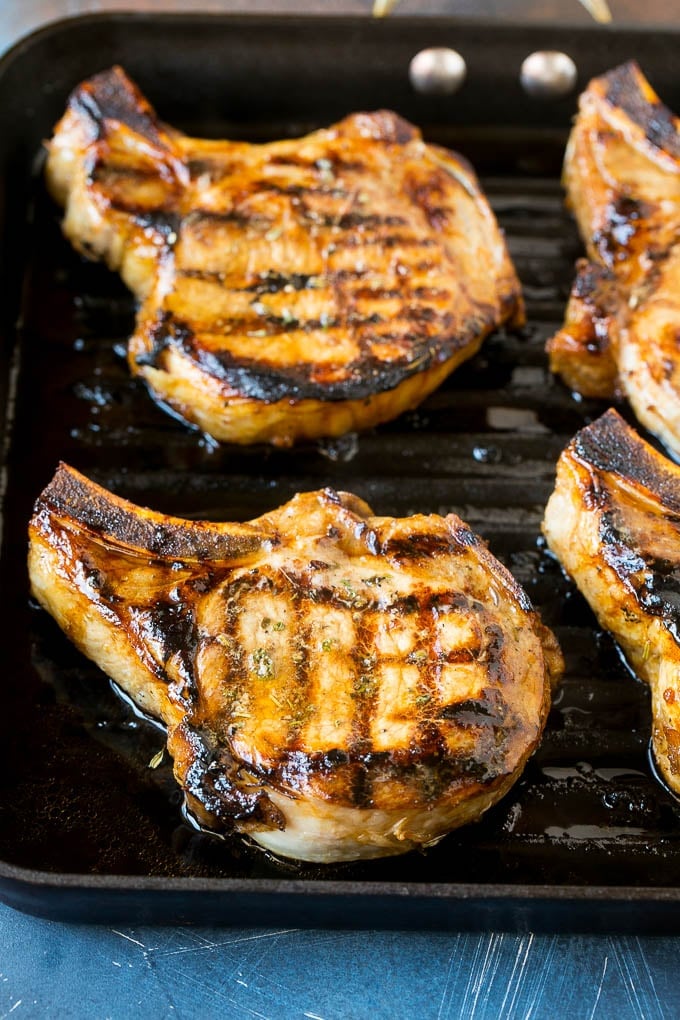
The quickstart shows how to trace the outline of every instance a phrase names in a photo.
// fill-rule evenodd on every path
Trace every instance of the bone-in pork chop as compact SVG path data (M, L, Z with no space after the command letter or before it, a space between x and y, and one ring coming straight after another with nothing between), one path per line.
M278 509L244 525L184 521L135 507L62 465L37 502L30 528L30 570L33 592L78 647L91 658L145 711L165 723L176 777L197 820L208 829L241 831L279 855L314 861L332 861L395 854L434 843L452 829L478 817L511 787L540 738L550 702L550 680L561 671L561 655L552 634L543 626L522 589L461 520L454 516L375 517L362 499L329 490L300 494Z
M333 436L379 424L420 403L457 366L476 352L485 336L503 322L523 320L520 288L499 228L470 166L454 153L424 143L418 130L392 112L358 113L303 138L259 144L194 139L163 125L141 93L118 67L91 78L76 89L49 145L46 173L51 193L65 207L64 232L78 250L118 270L141 304L129 346L129 364L158 400L220 441L289 443L301 438Z
M660 101L635 63L628 63L592 81L580 99L580 109L568 145L563 174L569 198L590 259L580 262L564 326L547 344L552 366L571 388L587 396L610 398L621 393L627 397L639 421L680 457L680 361L677 350L680 333L680 122Z
M544 530L549 546L590 603L602 627L613 633L633 671L651 687L653 724L652 745L661 774L676 793L680 793L680 468L643 441L613 409L577 434L559 459L556 486L546 508Z

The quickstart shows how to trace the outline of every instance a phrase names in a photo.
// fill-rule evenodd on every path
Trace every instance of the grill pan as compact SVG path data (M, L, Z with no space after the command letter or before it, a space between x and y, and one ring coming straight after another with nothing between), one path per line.
M1 575L5 641L0 746L0 899L20 909L57 919L136 923L173 922L361 927L660 932L680 929L680 806L651 773L648 692L625 668L611 639L597 629L591 611L540 544L540 523L559 452L577 429L605 409L600 403L577 400L549 375L542 345L560 322L581 242L564 207L558 172L576 96L545 104L523 95L517 76L523 58L534 49L564 49L579 63L579 84L619 62L636 56L664 100L680 108L673 32L495 26L441 19L393 20L104 14L55 23L21 42L0 64L0 276L2 280L0 393L5 409ZM51 619L29 600L25 563L26 527L33 501L61 458L133 502L181 516L244 520L281 504L296 492L328 485L356 492L380 514L456 511L479 532L524 586L560 639L568 664L541 745L514 789L478 823L464 827L425 854L336 866L282 864L237 839L219 840L196 831L185 820L167 756L154 768L165 737L116 695L107 678L73 648ZM117 61L125 67L167 121L192 133L257 140L298 135L356 110L390 107L423 127L426 139L456 148L474 162L509 242L527 299L528 326L520 335L496 335L417 410L365 435L287 450L218 446L161 411L128 372L123 355L134 317L133 302L116 275L75 255L59 231L59 212L45 195L41 175L41 140L49 135L73 85ZM455 46L468 61L468 81L454 98L416 96L408 84L408 63L420 48L434 44Z

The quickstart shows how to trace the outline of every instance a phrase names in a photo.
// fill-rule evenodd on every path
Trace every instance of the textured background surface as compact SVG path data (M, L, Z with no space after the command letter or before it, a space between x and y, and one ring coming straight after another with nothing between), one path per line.
M72 926L26 917L0 905L0 1016L33 1017L193 1017L340 1018L424 1018L532 1018L672 1018L680 1015L680 993L676 960L680 938L564 937L492 934L474 935L407 933L144 928L140 929ZM514 20L524 17L588 21L575 0L496 0L403 0L400 12L492 14ZM0 5L0 50L41 22L83 11L118 9L176 10L190 6L177 2L144 3L44 2L28 1ZM277 0L253 0L249 3L202 3L205 10L368 12L369 0ZM621 20L677 21L680 4L661 0L611 0L612 11Z
M331 1020L454 1020L459 1017L468 1020L592 1020L598 1018L669 1020L680 1015L680 993L673 966L678 939L594 938L488 934L472 935L410 933L140 928L88 928L32 919L0 906L0 1017L31 1017L143 1019L211 1017Z

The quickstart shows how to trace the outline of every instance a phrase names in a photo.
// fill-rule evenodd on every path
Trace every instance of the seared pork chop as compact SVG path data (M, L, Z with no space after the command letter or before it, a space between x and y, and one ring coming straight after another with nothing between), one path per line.
M680 793L680 469L642 440L613 409L577 434L559 459L556 486L545 511L544 530L548 544L591 605L601 626L613 634L634 672L651 686L653 723L652 744L659 770L673 791Z
M592 81L580 99L580 110L568 144L564 172L564 183L591 261L580 263L564 326L547 344L552 366L571 388L587 396L612 397L620 391L627 397L639 421L676 455L680 455L680 361L677 354L680 329L680 122L659 100L635 63L629 63Z
M303 138L261 145L193 139L161 124L149 104L120 68L90 78L76 89L50 143L45 175L53 196L65 207L64 232L78 250L118 271L141 303L129 349L130 370L144 379L153 395L218 440L288 444L299 438L331 436L381 423L420 403L457 366L476 352L486 334L507 320L521 322L523 315L519 284L494 217L468 164L453 153L424 143L418 130L391 112L360 113Z
M104 490L63 465L38 500L30 526L29 565L33 592L77 646L115 680L140 708L165 723L175 774L191 811L205 828L242 831L276 854L313 861L334 861L394 854L434 843L453 828L478 817L509 789L540 739L550 700L550 682L562 669L560 650L513 578L456 516L374 517L366 504L355 496L326 490L299 495L280 508L246 524L188 522L141 509Z

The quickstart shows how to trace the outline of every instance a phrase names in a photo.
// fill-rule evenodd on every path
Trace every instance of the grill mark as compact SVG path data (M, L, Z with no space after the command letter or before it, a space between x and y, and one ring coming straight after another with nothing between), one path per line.
M222 633L229 643L225 646L225 653L227 660L227 676L230 686L231 699L229 707L226 713L227 736L233 736L236 731L243 724L233 714L235 704L244 692L248 690L249 675L245 663L243 644L237 637L240 612L239 601L236 596L239 591L226 588L225 613Z
M421 602L418 617L418 631L423 634L427 660L419 670L419 697L424 698L428 695L430 700L423 705L423 713L431 714L433 709L439 710L441 703L439 692L442 666L438 652L435 631L436 618L430 605L425 602ZM424 736L422 719L418 718L418 725L419 735Z
M247 337L248 333L258 335L261 330L266 330L266 336L286 335L295 332L308 333L343 326L357 330L385 323L385 319L377 313L365 316L354 313L336 319L308 319L302 320L292 317L265 313L250 317L225 317L220 320L219 329L215 328L217 324L212 319L205 323L195 319L185 332L193 339L203 331L212 336L240 336ZM394 323L417 321L431 321L428 315L421 317L416 313L412 316L395 316L390 321ZM308 364L312 365L315 371L319 368L312 358ZM176 338L182 334L176 330L172 335ZM214 356L219 356L223 352L213 351ZM444 327L446 324L446 317L442 316ZM427 334L422 338L427 340Z
M273 154L267 157L267 164L275 166L290 166L317 172L323 168L319 166L319 160L308 161L293 152L289 154ZM337 173L338 171L359 173L366 170L366 163L359 160L346 160L336 153L328 153L324 159L329 165L326 171Z
M423 238L400 235L375 236L360 234L349 234L334 239L333 243L336 248L355 248L379 245L387 249L398 248L440 248L439 242L432 238Z
M123 181L127 179L134 181L152 179L160 183L165 183L159 175L157 167L150 168L134 167L127 164L119 165L99 159L92 168L88 176L88 183L99 183L104 181L108 178L112 178L118 181Z
M347 230L358 229L356 230L367 229L373 230L384 227L408 226L408 220L402 216L391 214L382 216L378 214L366 214L354 211L337 214L318 213L312 210L307 210L304 216L319 226Z
M373 750L371 735L371 722L376 710L377 696L380 680L375 670L376 662L368 650L375 647L376 630L374 615L363 609L352 611L352 617L355 627L355 650L352 656L355 668L352 697L355 705L350 742L350 748L359 759ZM372 777L363 764L353 774L351 788L351 802L356 807L370 807L372 791Z
M109 197L109 206L114 211L131 217L140 226L144 228L152 227L166 232L170 230L178 234L182 221L176 210L174 197L170 194L167 199L161 203L154 202L152 207L145 206L122 198L115 198Z
M369 275L370 270L345 269L332 271L326 269L321 273L306 274L300 273L286 274L271 270L261 274L255 282L231 288L234 292L266 292L273 293L284 290L286 286L292 286L294 290L317 289L327 289L331 284L361 279ZM193 279L204 280L223 286L227 275L224 271L214 271L195 268L177 268L176 276ZM444 296L447 292L429 288L434 293ZM420 297L418 289L426 292L427 288L418 288L412 292ZM403 292L395 289L394 296L400 296Z
M284 273L270 270L260 275L260 279L255 283L242 289L246 291L253 291L258 294L267 293L278 293L290 287L295 292L310 289L322 289L315 286L314 282L320 279L320 274Z
M227 274L223 271L212 271L188 268L177 270L177 277L207 281L235 293L254 293L258 295L278 293L287 289L294 291L301 291L309 289L325 290L325 281L321 287L314 281L325 280L325 275L296 273L288 274L280 273L272 270L261 274L255 282L240 286L224 287Z
M368 286L364 287L360 287L352 291L351 295L354 300L375 300L395 298L401 298L406 302L413 292L409 293L406 289L402 290L387 287L375 288Z
M199 207L183 218L184 227L200 228L201 224L222 223L232 223L240 228L259 224L265 227L271 227L275 222L259 213L249 214L237 209L229 209L220 211L203 209Z
M372 343L384 341L381 335L364 337L364 345L360 344L361 356L352 362L324 366L321 371L314 363L280 366L257 359L238 357L227 350L210 351L201 346L189 328L183 323L174 321L170 330L160 321L148 332L152 340L150 349L137 357L137 365L159 367L160 356L167 345L172 344L193 360L207 373L244 397L271 403L283 400L320 399L326 401L342 401L350 399L362 399L393 388L417 372L425 371L432 365L449 359L453 353L487 330L488 326L472 319L453 335L442 338L410 332L408 336L399 336L400 341L408 344L404 357L386 362L372 354ZM324 380L322 373L336 373L342 369L342 376Z
M405 561L411 562L436 557L466 553L467 549L456 542L453 536L431 533L416 532L410 535L391 537L381 545L380 554L398 563Z
M310 702L309 697L313 676L310 651L311 645L311 626L306 622L309 618L308 606L312 600L300 595L300 589L306 583L295 578L291 579L285 574L287 582L291 585L290 612L293 622L293 631L296 636L295 646L291 651L293 662L295 681L292 700L294 707L286 740L289 747L299 751L304 743L309 717Z

